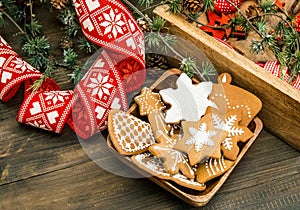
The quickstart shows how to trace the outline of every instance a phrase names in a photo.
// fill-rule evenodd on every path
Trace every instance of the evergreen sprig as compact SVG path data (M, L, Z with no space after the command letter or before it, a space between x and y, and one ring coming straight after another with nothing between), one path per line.
M183 9L182 4L182 0L170 0L168 1L169 5L169 11L176 14L181 13Z
M215 4L214 0L203 0L203 12L206 12L208 10L214 10L214 2Z
M197 69L197 64L195 58L191 57L186 57L188 58L185 58L181 61L179 69L183 71L185 73L190 77L194 76Z
M47 68L50 62L49 59L49 54L50 44L48 40L45 36L40 36L42 37L35 37L28 40L23 46L22 50L30 56L30 57L28 60L29 63L36 68L41 70L42 69Z
M70 36L71 37L75 37L81 29L79 23L78 24L76 13L74 7L68 6L64 9L59 11L61 12L60 13L58 17L62 24L64 24L64 28L66 35Z
M140 0L138 1L140 5L145 6L147 9L153 2L153 0Z
M92 53L96 50L97 50L96 46L84 37L80 38L80 40L79 49L86 52L87 53Z
M150 30L153 31L159 32L163 30L165 26L166 22L163 18L158 16L154 16L152 19L152 20L149 24Z

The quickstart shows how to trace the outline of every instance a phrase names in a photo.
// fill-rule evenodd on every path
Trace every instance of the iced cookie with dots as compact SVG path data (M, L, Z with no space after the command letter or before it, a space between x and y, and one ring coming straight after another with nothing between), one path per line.
M190 179L185 176L182 174L178 173L173 175L166 172L166 170L161 159L152 155L151 153L146 152L146 153L135 155L131 157L133 163L140 168L147 172L151 175L155 176L161 179L170 180L182 186L192 189L200 191L202 191L206 189L206 185L198 182L194 179Z
M142 153L147 151L148 147L155 143L155 141L150 124L145 122L134 116L125 112L116 109L112 109L109 114L108 121L108 129L111 140L114 146L119 153L125 155L132 155Z
M162 101L159 93L157 93L153 92L150 88L145 87L141 90L141 94L135 97L134 100L137 104L139 108L139 112L141 116L148 116L148 119L153 131L154 137L157 138L163 134L167 133L170 127L166 125L162 111L166 108L166 107Z
M219 113L225 115L228 111L241 109L243 113L242 121L240 121L240 125L244 126L248 126L248 125L254 118L261 109L262 107L262 103L258 97L251 93L239 87L235 86L231 84L232 79L230 74L224 73L219 76L218 80L218 84L214 84L210 96L210 100L217 105Z
M141 116L143 116L151 114L151 112L156 111L160 111L165 109L166 107L162 101L159 93L156 93L152 92L150 88L145 87L141 90L141 94L135 97L134 100L138 105L139 107L139 111Z
M212 179L222 175L232 167L234 163L234 161L231 161L224 158L224 156L220 156L222 157L217 159L213 158L209 158L204 162L197 165L196 178L196 179L198 182L203 184L207 182Z
M189 162L193 167L195 165L204 159L210 157L217 158L221 158L221 150L220 148L221 144L226 137L227 136L227 132L221 129L213 127L212 120L212 114L207 114L198 121L183 121L182 124L183 133L183 137L179 139L176 143L174 147L175 148L188 154Z
M222 150L224 156L229 159L234 161L237 157L239 153L240 149L238 145L238 142L245 142L249 140L254 134L249 130L247 126L242 126L238 123L242 120L242 110L238 109L239 110L232 110L227 112L225 116L225 119L217 112L212 113L212 117L213 127L226 131L228 134L221 144L221 152Z

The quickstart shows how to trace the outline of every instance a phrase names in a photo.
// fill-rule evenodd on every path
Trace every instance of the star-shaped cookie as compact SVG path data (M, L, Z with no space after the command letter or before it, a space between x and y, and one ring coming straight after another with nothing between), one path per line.
M182 120L191 121L196 121L200 119L205 113L208 106L213 106L211 107L217 108L215 104L208 100L208 96L212 90L212 82L204 82L197 84L193 84L191 79L183 72L179 77L176 82L177 86L177 89L168 88L159 91L159 93L162 97L163 101L171 105L170 109L166 111L166 115L165 119L166 123L178 123Z
M151 112L159 110L164 110L166 107L162 101L160 96L159 93L156 93L152 92L150 88L145 87L141 90L141 94L140 95L135 97L134 100L138 105L139 107L139 111L141 116L149 115Z
M183 175L189 178L194 178L194 172L192 168L189 164L188 159L186 154L180 151L173 148L178 139L170 137L167 133L162 132L161 135L157 136L160 137L156 139L159 143L154 144L148 148L149 152L155 156L163 159L164 164L163 164L167 173L172 174L178 174L180 170L181 171Z
M207 114L198 121L182 121L183 133L183 137L177 141L174 147L175 148L189 154L188 155L190 164L193 166L195 165L204 159L209 157L216 158L221 158L221 153L220 146L223 141L227 135L227 132L217 128L214 128L212 124L212 118L211 114Z

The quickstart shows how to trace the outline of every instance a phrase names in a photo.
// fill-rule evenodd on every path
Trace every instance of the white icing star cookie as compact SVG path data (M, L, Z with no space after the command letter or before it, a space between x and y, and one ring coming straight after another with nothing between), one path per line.
M183 72L178 79L176 83L177 85L177 89L168 88L164 89L159 92L162 97L163 101L171 105L171 109L167 110L165 119L166 123L178 123L182 120L191 121L197 121L205 114L207 107L212 106L210 107L218 108L212 101L208 100L208 96L212 90L212 82L203 82L196 85L192 84L192 80Z

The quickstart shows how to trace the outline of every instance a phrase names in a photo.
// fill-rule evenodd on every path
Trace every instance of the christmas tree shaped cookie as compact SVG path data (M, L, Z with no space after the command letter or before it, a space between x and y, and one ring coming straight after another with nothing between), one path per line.
M175 148L186 153L188 153L189 161L192 166L197 164L202 160L209 157L217 158L221 158L221 150L220 148L221 144L227 135L227 132L221 129L213 127L211 114L207 114L198 121L182 121L183 133L183 137L175 144L174 148Z
M239 123L242 119L242 110L238 109L238 110L227 111L226 115L225 119L222 119L222 115L221 117L218 112L214 113L212 113L212 118L213 126L216 128L226 131L228 134L224 141L222 142L221 149L225 157L231 160L235 160L237 157L240 149L237 143L240 142L245 142L251 138L254 134L247 128L249 127L239 125Z
M210 95L210 100L217 105L219 113L225 115L228 111L240 109L243 111L243 116L241 121L239 125L246 126L250 123L260 110L262 106L260 99L251 93L243 89L236 86L230 84L232 79L229 73L224 73L219 76L218 83L213 85L212 91Z
M148 147L154 143L155 141L150 124L145 122L134 116L125 112L116 109L112 109L109 114L108 121L108 129L111 140L117 151L121 154L125 155L129 155L138 154L147 151Z

